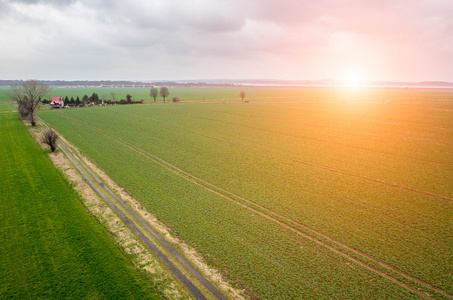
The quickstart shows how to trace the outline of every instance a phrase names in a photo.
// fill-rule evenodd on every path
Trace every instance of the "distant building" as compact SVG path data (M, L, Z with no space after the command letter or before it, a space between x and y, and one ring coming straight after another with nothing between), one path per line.
M51 102L50 103L50 107L53 108L64 108L64 104L63 97L53 97Z

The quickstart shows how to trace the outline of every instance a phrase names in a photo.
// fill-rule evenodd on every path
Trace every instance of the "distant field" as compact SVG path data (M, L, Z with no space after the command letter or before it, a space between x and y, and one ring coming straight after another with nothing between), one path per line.
M1 103L0 101L0 112L13 111L18 109L13 105L9 103Z
M150 88L54 88L51 93L52 96L68 96L68 98L79 96L81 99L85 94L91 96L95 91L103 99L107 99L112 100L111 92L115 94L115 100L118 101L122 99L126 99L126 94L131 94L135 101L143 100L147 102L151 102L154 100L150 96ZM197 101L225 98L232 100L240 100L239 95L240 91L236 88L169 88L170 94L165 101L170 101L174 97L180 97L181 101ZM156 101L161 103L163 100L159 95Z
M241 100L239 95L241 91L245 91L245 101L258 102L271 102L276 101L283 102L309 102L313 101L317 102L321 101L330 102L353 101L371 101L375 102L396 101L396 102L427 101L431 102L436 101L453 101L453 94L451 89L428 89L424 90L408 89L401 88L397 89L377 89L379 88L365 89L331 88L302 87L196 87L194 88L169 88L170 94L166 101L170 101L174 96L179 97L182 102L193 101L207 101L240 102ZM114 93L117 101L125 99L127 94L131 94L136 102L143 99L146 103L154 100L149 96L150 88L62 88L54 87L50 96L68 96L68 98L86 95L91 96L95 91L102 98L107 98L112 100L110 93ZM159 96L156 101L161 102L164 100Z
M10 101L5 93L6 93L6 91L10 88L8 87L0 87L0 103L3 102Z
M246 93L244 101L257 102L320 102L378 102L382 103L387 101L400 102L453 102L453 96L452 89L416 89L394 88L371 88L365 89L309 87L245 87L217 87L169 88L170 94L166 100L169 101L175 96L180 98L181 102L194 101L206 101L241 102L239 95L242 90ZM53 87L48 97L61 96L70 98L79 96L80 100L84 95L91 96L95 91L101 98L112 100L111 92L115 94L115 101L126 99L126 94L131 94L136 102L143 99L146 103L154 100L149 96L150 88L105 88L97 87L77 88ZM5 101L10 101L5 94L9 87L0 87L0 102ZM156 102L161 102L164 100L159 96Z
M16 114L0 114L0 192L0 299L133 299L162 299L151 287L149 279L133 267L132 262L128 261L114 244L114 240L105 230L86 210L75 192L56 170L47 156L34 142Z
M401 286L407 283L415 289L425 290L438 299L446 298L445 293L453 294L453 186L453 107L451 90L434 90L376 89L357 91L330 89L260 89L245 90L256 101L265 95L289 95L283 98L265 99L267 103L227 104L203 103L90 108L55 111L42 111L40 115L143 203L152 212L198 249L210 262L223 270L224 274L259 297L273 299L316 298L332 298L413 299L421 296ZM387 279L378 272L383 272L400 283ZM226 95L222 89L218 95Z

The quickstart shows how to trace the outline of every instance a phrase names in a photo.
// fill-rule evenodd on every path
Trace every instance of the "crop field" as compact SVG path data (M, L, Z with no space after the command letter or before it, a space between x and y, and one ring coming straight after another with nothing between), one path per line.
M9 103L0 103L0 112L5 112L17 110L17 108L13 105Z
M151 102L155 100L150 95L150 88L137 88L127 87L123 88L119 87L116 88L106 87L66 88L56 87L51 90L51 96L67 96L76 98L78 95L81 99L85 94L91 96L95 92L103 99L107 99L112 100L111 93L114 93L116 100L126 99L126 95L130 93L135 101L143 100L146 102ZM181 101L196 101L203 100L207 101L221 97L227 100L239 100L239 94L241 89L233 87L227 88L196 88L198 89L191 88L183 88L179 87L175 88L169 88L170 94L166 101L171 101L172 97L176 96L181 98ZM162 102L163 100L159 95L155 101Z
M6 93L9 89L9 87L3 86L1 87L0 88L0 103L3 102L8 102L10 101L7 96Z
M71 98L72 97L76 98L77 96L81 98L85 95L90 96L94 93L98 94L100 98L112 100L112 92L115 96L115 100L126 99L126 95L128 94L132 95L135 101L143 100L146 102L151 102L154 100L150 96L150 88L145 88L119 87L115 88L109 87L81 87L71 88L54 86L47 97L48 99L59 96ZM170 94L166 101L171 101L172 97L176 96L181 98L181 101L207 101L215 99L216 100L222 98L226 101L240 101L239 92L244 89L236 87L216 88L205 87L207 88L183 88L179 87L175 88L169 88ZM8 102L10 101L7 96L8 87L2 86L4 87L0 87L0 102ZM162 99L159 95L155 101L162 102ZM277 92L272 89L269 93ZM259 93L264 92L261 88ZM248 89L243 90L248 91Z
M239 287L245 287L255 297L274 299L338 298L345 299L416 299L430 295L436 299L453 298L453 94L451 90L371 89L358 91L322 88L249 88L246 92L251 103L243 104L235 102L203 103L201 95L198 102L161 105L116 106L39 112L40 116L104 170L179 236L195 247L213 265ZM226 99L231 96L218 90L217 99ZM197 88L189 92L202 94Z
M162 299L152 287L146 275L135 269L131 261L126 258L114 244L114 240L105 230L85 209L76 193L56 170L51 161L33 140L16 113L0 114L0 250L0 299L132 299Z
M272 102L276 101L285 102L318 102L320 98L324 102L332 102L336 103L344 101L352 102L356 101L361 102L366 98L366 101L381 102L391 101L404 102L421 101L438 102L453 101L453 94L450 89L424 89L426 90L415 89L368 88L359 91L342 88L297 87L262 87L240 86L232 86L228 87L202 87L196 88L174 87L169 87L170 95L166 100L171 101L172 97L179 97L182 102L202 101L231 102L236 102L240 101L239 93L244 90L245 96L244 100L256 102ZM94 93L98 94L100 98L112 100L111 93L114 93L116 100L126 99L127 94L131 94L135 102L143 99L146 102L153 102L153 98L150 97L150 88L113 87L80 87L72 88L55 86L49 94L48 98L59 96L71 98L81 97L80 99L85 95L90 96ZM0 102L9 101L6 93L10 87L0 87ZM155 101L162 102L162 99L159 95Z

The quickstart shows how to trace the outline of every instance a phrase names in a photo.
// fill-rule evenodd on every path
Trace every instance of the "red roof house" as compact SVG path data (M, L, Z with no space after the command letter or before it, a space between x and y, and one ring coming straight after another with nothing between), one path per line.
M64 106L64 104L63 97L53 97L51 103L50 101L50 106L53 108L63 108Z

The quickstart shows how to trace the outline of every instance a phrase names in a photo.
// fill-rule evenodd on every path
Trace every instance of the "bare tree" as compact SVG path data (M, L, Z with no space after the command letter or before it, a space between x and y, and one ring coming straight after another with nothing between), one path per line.
M13 101L17 102L20 114L22 118L26 118L30 121L32 126L36 126L35 117L35 111L39 106L41 102L41 98L50 92L51 89L48 85L40 83L36 80L29 80L24 82L20 85L11 85L10 89L7 93L8 97Z
M117 100L116 99L116 94L113 92L110 93L112 100L113 101Z
M240 95L242 102L244 101L245 93L246 92L242 91L241 90Z
M150 96L153 97L154 101L155 102L156 102L156 98L158 95L158 89L154 87L153 86L150 90Z
M56 148L57 144L58 137L56 133L54 131L50 130L45 132L44 133L41 139L41 142L46 144L49 146L50 146L52 152L54 152Z
M167 87L161 87L160 90L160 94L163 98L163 102L165 102L165 99L170 93Z

